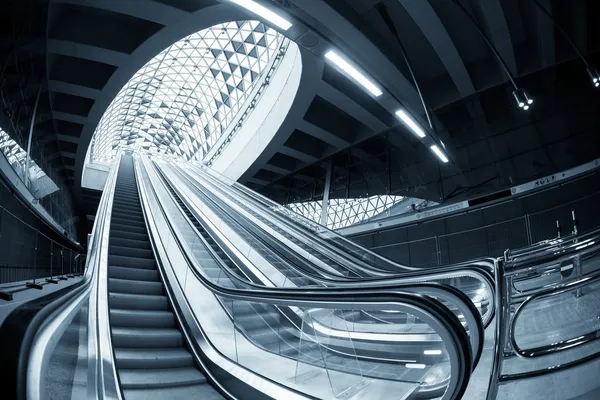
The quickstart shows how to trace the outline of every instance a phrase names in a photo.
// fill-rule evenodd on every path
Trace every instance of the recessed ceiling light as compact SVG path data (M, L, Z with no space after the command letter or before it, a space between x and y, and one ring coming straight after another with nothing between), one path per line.
M432 145L430 148L442 162L446 163L449 161L445 154L443 153L437 145Z
M251 0L229 0L232 2L246 9L259 16L272 23L278 27L286 31L292 26L292 23L287 20L274 12L263 6Z
M424 138L426 135L424 131L421 128L413 119L408 116L404 110L399 110L395 112L397 113L396 114L416 135L420 138Z
M382 91L370 80L347 61L334 51L332 50L326 53L325 56L326 59L332 62L347 74L354 80L372 94L377 97L381 95Z

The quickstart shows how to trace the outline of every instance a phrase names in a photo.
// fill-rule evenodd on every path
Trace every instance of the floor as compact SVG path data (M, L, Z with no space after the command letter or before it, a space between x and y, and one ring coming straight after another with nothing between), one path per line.
M54 284L43 281L37 281L42 285L43 289L42 290L34 289L26 289L21 284L20 288L24 289L13 293L13 301L8 301L0 299L0 326L11 311L23 303L48 294L74 284L80 281L83 277L75 277L64 280L58 280L58 283ZM6 284L2 290L9 290L12 292L15 288L8 285L13 286L15 284Z

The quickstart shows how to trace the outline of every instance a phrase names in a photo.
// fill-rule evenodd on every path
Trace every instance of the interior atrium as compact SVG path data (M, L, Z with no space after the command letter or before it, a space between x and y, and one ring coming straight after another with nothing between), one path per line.
M0 3L0 368L3 378L2 399L136 399L519 400L595 400L600 398L600 36L600 1L590 0L6 0Z

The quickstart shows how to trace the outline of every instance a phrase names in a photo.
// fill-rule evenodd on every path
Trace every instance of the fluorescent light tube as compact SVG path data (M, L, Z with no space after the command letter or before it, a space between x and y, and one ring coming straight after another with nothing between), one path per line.
M325 58L332 62L346 73L359 84L376 97L381 95L382 91L372 82L364 75L351 65L344 59L334 51L329 51L325 54Z
M425 133L413 119L408 116L404 110L398 110L397 112L396 110L396 115L416 134L419 138L423 138L427 135Z
M425 350L424 353L426 355L440 355L442 354L442 350Z
M265 7L251 0L229 0L232 2L242 7L259 16L272 23L278 27L286 31L292 26L292 23Z
M408 363L404 365L407 367L405 368L416 369L425 369L426 367L426 365L425 364L415 363Z
M430 148L442 162L447 163L448 161L448 159L445 154L441 151L437 145L432 145Z

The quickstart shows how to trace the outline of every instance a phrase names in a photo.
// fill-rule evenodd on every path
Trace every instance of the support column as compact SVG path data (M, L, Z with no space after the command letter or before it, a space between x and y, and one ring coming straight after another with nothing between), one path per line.
M30 158L30 154L32 139L33 131L37 114L37 110L43 85L41 83L37 94L33 111L31 121L29 132L28 143L27 148L25 168L25 174L24 179L25 187L28 188L29 175L30 167L29 169Z
M325 183L323 192L322 207L320 223L322 226L327 227L327 221L329 201L330 188L331 184L332 172L333 168L332 167L333 159L331 158L327 164L325 178Z

